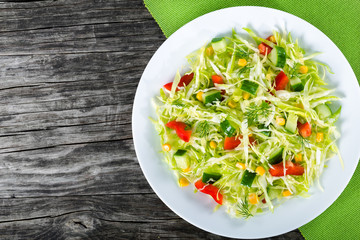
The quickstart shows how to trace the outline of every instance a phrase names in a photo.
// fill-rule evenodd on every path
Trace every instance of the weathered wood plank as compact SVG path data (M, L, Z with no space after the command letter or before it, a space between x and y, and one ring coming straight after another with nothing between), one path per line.
M87 239L91 240L100 239L132 239L136 240L151 239L207 239L211 240L226 239L231 239L222 237L202 231L184 221L174 220L169 220L153 222L140 222L136 223L132 222L112 221L97 218L86 212L68 214L57 218L47 218L1 224L5 228L2 232L2 239L37 239L41 240L62 239ZM303 239L301 235L297 231L293 231L286 234L286 237L280 236L263 239L282 240L290 239L293 240L299 240Z
M83 239L152 239L160 238L167 239L175 237L181 239L197 238L206 239L227 239L200 230L184 221L167 209L167 208L158 198L155 194L127 194L129 195L93 196L84 196L37 198L3 199L2 198L0 208L0 228L7 230L3 231L3 237L12 237L39 239L61 239L79 237ZM14 215L18 218L10 219L6 218L10 210L1 206L5 205L22 210L27 209L27 211L20 211ZM288 233L289 239L303 239L295 232ZM21 226L21 231L13 231L15 225L17 230ZM285 239L282 237L275 237L274 239ZM123 203L120 205L115 203Z
M152 18L137 1L132 3L132 7L125 1L80 1L74 6L73 1L63 1L51 2L45 2L26 4L22 3L16 8L11 8L12 4L6 4L0 5L0 11L3 6L3 14L0 14L0 55L27 55L57 53L97 52L128 51L153 51L156 47L154 49L154 42L159 41L159 44L165 39L160 30L156 25L151 25L151 27L147 24Z
M153 239L157 238L202 239L224 239L196 228L178 217L164 205L151 189L142 174L135 155L131 131L131 109L136 88L142 72L152 55L165 39L159 28L140 0L89 0L27 1L12 0L0 4L0 192L0 239ZM272 239L303 239L298 230Z
M48 196L79 195L115 194L142 193L151 193L152 191L141 172L135 156L132 143L132 139L117 141L106 141L81 144L64 145L52 148L47 148L35 150L1 154L0 171L0 198Z

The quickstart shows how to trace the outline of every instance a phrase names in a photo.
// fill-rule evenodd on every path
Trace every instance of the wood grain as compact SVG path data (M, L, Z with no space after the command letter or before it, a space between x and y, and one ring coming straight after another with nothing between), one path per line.
M144 68L155 51L166 39L141 0L93 0L19 1L13 0L0 2L0 204L0 239L170 239L226 239L198 229L180 218L167 208L154 193L146 181L138 164L133 145L131 129L131 111L136 88ZM300 233L296 230L271 239L303 239Z

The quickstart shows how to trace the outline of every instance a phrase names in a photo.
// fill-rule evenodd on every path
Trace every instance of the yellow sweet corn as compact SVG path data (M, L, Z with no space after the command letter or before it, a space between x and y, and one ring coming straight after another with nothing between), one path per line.
M237 164L236 162L236 167L243 170L247 168L246 167L244 163L242 163L238 162Z
M264 167L260 166L258 166L255 171L257 174L261 175L261 176L265 174L266 170L265 171Z
M308 67L304 65L303 65L299 68L299 72L303 74L306 74L308 71Z
M324 138L324 134L322 132L318 132L316 135L316 141L318 142L322 142Z
M196 94L196 98L200 101L202 101L203 92L201 91Z
M213 149L215 149L217 147L217 143L215 141L211 141L210 143L210 147Z
M180 187L185 187L189 185L189 182L186 178L182 177L179 179L179 183Z
M283 191L282 195L285 197L287 197L293 194L288 190L284 190L286 191Z
M206 54L209 56L213 55L214 51L213 47L211 46L207 48L206 49Z
M247 60L245 59L239 59L238 61L238 65L242 67L243 67L247 65Z
M169 152L171 149L171 145L167 143L165 144L164 145L163 143L162 148L164 152Z
M302 154L300 153L298 153L296 154L294 159L296 160L294 161L298 163L302 161Z
M277 117L276 119L276 123L281 126L285 125L285 119L281 117Z
M228 106L231 108L235 108L237 105L235 101L231 100L228 102Z
M246 92L243 92L243 96L244 100L248 100L250 97L250 93Z
M249 198L250 205L251 204L257 204L259 200L259 199L256 193L250 193L248 198Z

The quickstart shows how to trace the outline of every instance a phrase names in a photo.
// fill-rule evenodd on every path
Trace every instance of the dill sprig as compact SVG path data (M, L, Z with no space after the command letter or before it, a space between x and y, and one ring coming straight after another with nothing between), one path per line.
M206 136L208 135L210 130L210 126L208 122L209 121L203 120L205 121L200 122L196 128L196 130L199 134L201 138Z
M259 105L261 106L257 106L255 103L251 103L247 109L246 113L245 114L248 121L248 126L252 125L254 123L259 120L259 117L267 118L271 112L271 110L269 104L265 102L263 102Z
M310 142L306 139L300 136L297 137L299 143L300 143L303 150L309 146Z
M298 77L298 65L300 64L296 63L292 69L291 69L289 73L290 77L291 78L296 77L294 76Z
M243 201L242 199L240 202L240 203L237 204L238 208L237 210L240 215L244 218L246 219L253 216L250 210L249 211L249 207L248 202L246 196Z
M183 107L184 105L181 101L181 99L177 99L173 101L172 102L171 104L176 106L179 107Z
M249 53L244 51L240 49L237 49L235 52L235 57L240 58L248 58L249 54Z
M241 67L243 68L239 69L237 73L240 78L240 75L246 71L248 69L250 69L250 67L244 66L246 67Z

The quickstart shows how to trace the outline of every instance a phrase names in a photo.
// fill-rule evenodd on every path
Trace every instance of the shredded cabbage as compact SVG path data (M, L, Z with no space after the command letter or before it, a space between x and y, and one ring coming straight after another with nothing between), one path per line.
M191 71L187 73L195 73L192 81L187 85L177 87L181 77L179 71L175 76L171 91L160 89L160 95L154 99L153 104L157 114L157 119L152 119L162 143L171 146L171 150L164 152L164 157L178 179L185 178L188 182L193 183L201 179L205 172L221 174L221 178L211 184L219 189L218 193L224 196L223 204L230 215L247 218L262 212L271 211L285 200L298 196L307 197L309 188L316 182L321 189L319 178L326 167L326 161L337 153L341 157L335 143L340 136L334 124L339 116L340 108L336 111L333 102L341 99L331 95L334 90L326 88L326 71L331 72L328 66L313 59L319 53L314 53L306 56L305 52L289 34L273 31L275 43L259 37L251 30L245 29L256 42L249 41L233 30L232 37L226 37L226 50L220 53L213 50L212 43L207 44L187 57ZM304 173L300 175L273 176L270 172L274 165L270 163L269 155L276 149L284 148L281 158L284 167L287 161L304 168ZM286 54L285 67L279 68L266 56L260 54L257 45L262 42L272 47L282 47ZM290 132L284 125L277 122L278 118L287 120L291 113L298 117L298 124L307 122L311 124L311 136L302 137L298 126L294 132ZM230 150L224 150L224 140L226 136L220 125L226 118L236 130L234 136L241 140L241 144ZM282 70L290 80L298 77L303 85L303 91L294 91L288 83L285 89L275 91L275 78ZM166 123L174 120L185 123L192 131L189 142L182 141L173 129L166 127ZM196 95L201 92L205 93L214 90L222 90L222 99L206 104ZM174 155L178 149L185 149L189 165L187 169L180 169ZM245 170L238 167L238 163L244 164L248 172L257 172L251 187L241 184ZM241 88L245 80L256 83L258 87L255 94L250 94ZM326 104L334 113L324 119L315 107ZM219 75L223 80L224 84L213 84L212 75ZM246 59L246 66L238 66L239 59ZM249 194L256 194L256 201L249 202ZM260 165L266 172L260 175L256 170ZM307 66L308 71L303 73L299 70L301 66ZM283 194L287 190L291 194ZM263 113L259 113L262 106Z

